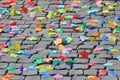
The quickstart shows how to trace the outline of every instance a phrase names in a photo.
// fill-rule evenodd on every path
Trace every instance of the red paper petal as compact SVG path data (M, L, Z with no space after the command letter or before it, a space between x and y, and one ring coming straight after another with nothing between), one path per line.
M16 23L15 21L11 21L10 24L11 25L13 26L17 24Z
M26 7L22 7L22 11L27 14L28 13L28 9Z
M25 0L26 2L27 3L33 6L36 6L38 4L36 3L32 0Z
M60 56L59 56L61 60L61 61L66 62L67 58L68 57L64 54L60 54Z
M36 22L36 26L39 27L41 27L39 26L43 23L41 22Z
M65 5L64 9L65 8L70 8L70 5Z
M51 3L54 5L59 5L61 3L58 1L56 1Z
M7 1L2 1L1 4L7 5L8 4L15 3L17 1L15 0L11 0Z
M105 70L99 70L99 75L102 76L107 75L107 71Z
M97 77L92 77L94 78L89 78L89 80L101 80Z
M71 24L69 23L67 23L66 26L71 26Z
M3 49L7 47L7 45L5 44L0 44L0 49Z
M8 23L2 23L4 24L0 24L0 28L3 28L9 25Z
M75 14L74 16L73 14L73 19L78 19L79 17L79 15Z
M89 53L85 50L84 50L80 52L80 54L82 57L83 58L88 58Z
M0 3L5 5L9 4L9 2L3 1Z
M77 28L72 28L73 31L79 32L81 30L75 29Z
M91 67L95 65L96 64L89 62L91 63L87 63L87 65Z
M9 5L11 3L15 3L17 1L15 0L9 0Z

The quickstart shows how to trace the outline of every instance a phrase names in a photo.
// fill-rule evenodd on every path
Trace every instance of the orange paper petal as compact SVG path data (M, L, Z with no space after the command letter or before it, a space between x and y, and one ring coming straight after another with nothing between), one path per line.
M57 47L59 47L59 50L64 50L66 47L63 45L61 44Z
M57 45L59 44L62 43L62 39L58 38L55 38L57 39L53 42Z
M100 37L100 34L98 33L93 33L92 35L95 37Z
M9 78L9 79L14 77L14 74L7 74L6 73L5 78Z

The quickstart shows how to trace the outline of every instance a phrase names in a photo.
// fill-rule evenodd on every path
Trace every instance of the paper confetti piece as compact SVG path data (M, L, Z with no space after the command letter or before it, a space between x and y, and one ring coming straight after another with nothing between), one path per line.
M55 1L51 3L54 5L58 5L62 3L59 1Z
M11 9L10 12L10 13L12 16L16 15L16 10L15 9Z
M106 63L103 65L107 67L108 66L112 66L114 64L112 63L108 63L110 62Z
M91 67L95 65L95 63L90 62L86 64L89 65L87 66Z
M59 74L57 74L53 76L54 78L59 79L63 78L63 75Z
M5 78L3 76L2 80L9 80L11 79Z
M88 80L100 80L100 78L96 76L88 76Z
M27 37L23 35L18 35L17 38L20 39L25 39Z
M105 49L102 47L97 47L93 50L96 51L101 51Z
M118 74L116 72L112 71L108 71L108 76L117 76Z
M11 71L11 70L15 70L15 67L13 66L7 66L6 70Z
M14 74L7 74L6 73L5 78L8 78L9 79L14 77Z
M120 55L116 57L118 58L116 59L120 60Z
M62 43L62 39L58 38L56 38L54 42L57 46L59 44Z
M95 37L100 37L100 33L96 33L98 32L91 34Z
M83 41L88 40L88 37L84 36L80 36L80 40Z
M52 70L54 68L50 65L45 66L47 65L40 65L35 67L39 70L43 69Z
M3 28L8 26L10 24L6 23L2 23L4 24L0 24L0 28Z
M20 55L12 53L11 52L10 57L15 58L19 56Z
M19 43L17 43L13 44L11 47L10 45L10 49L18 51L22 48L21 47Z
M41 69L40 71L39 69L39 73L45 73L49 71L45 69Z
M28 9L27 8L23 6L22 8L21 8L24 13L27 14L28 13Z
M66 62L67 58L67 55L65 54L60 54L59 56L61 60L61 61Z
M108 72L105 70L99 70L99 74L100 76L104 76L107 75Z
M1 52L0 51L0 56L4 56L5 55Z
M36 67L33 65L32 65L28 67L28 70L36 70Z
M100 11L98 9L94 9L92 10L87 11L88 15L89 14L95 13Z
M80 54L82 57L83 58L88 58L89 53L85 50L82 50L80 53Z
M73 0L74 5L75 4L79 4L80 2L80 0Z
M30 5L35 6L38 4L36 3L32 0L25 0L27 4L28 3Z
M47 79L45 78L50 78L52 76L49 74L44 74L40 77Z
M67 47L62 44L59 44L58 46L59 50L63 50Z
M62 64L62 61L60 60L54 60L53 63L54 66L58 66Z
M43 61L45 62L49 62L53 60L52 58L44 58Z
M1 2L0 3L5 5L9 4L10 5L14 5L16 2L16 0L7 0L9 1L6 0Z
M102 0L96 0L96 4L101 4L102 2Z
M50 55L51 54L53 54L57 53L57 50L49 50Z

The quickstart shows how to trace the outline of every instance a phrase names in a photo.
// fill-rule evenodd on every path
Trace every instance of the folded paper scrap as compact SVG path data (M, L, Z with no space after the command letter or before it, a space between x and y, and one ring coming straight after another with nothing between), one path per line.
M96 4L101 4L102 2L102 0L96 0Z

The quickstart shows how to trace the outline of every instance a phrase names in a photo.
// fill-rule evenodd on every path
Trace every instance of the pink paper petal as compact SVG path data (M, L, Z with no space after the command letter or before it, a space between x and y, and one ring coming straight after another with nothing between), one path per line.
M58 33L57 34L56 32L55 37L60 37L62 35Z
M30 11L34 10L34 8L28 8L29 12Z
M32 18L34 18L36 16L32 14L32 15L29 16Z
M24 69L23 71L27 71L29 69L25 68Z
M101 47L98 47L93 50L97 51L101 51L105 48Z
M73 49L71 48L65 48L65 50L71 51Z
M11 26L12 30L14 28L19 28L16 26Z
M102 2L102 0L96 0L96 4L101 4Z
M59 79L63 78L63 75L57 74L53 76L54 78Z
M114 35L111 33L105 35L108 36L108 37Z
M16 33L12 31L8 34L14 34Z
M4 56L5 55L1 52L0 51L0 56Z
M0 15L0 18L2 18L2 15Z
M6 78L2 78L2 80L11 80L7 78Z
M71 4L72 7L76 7L80 5L77 4Z

